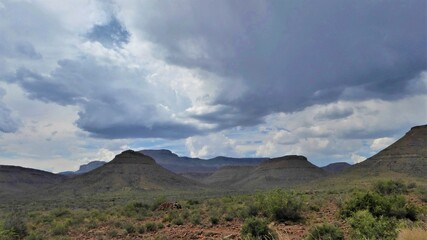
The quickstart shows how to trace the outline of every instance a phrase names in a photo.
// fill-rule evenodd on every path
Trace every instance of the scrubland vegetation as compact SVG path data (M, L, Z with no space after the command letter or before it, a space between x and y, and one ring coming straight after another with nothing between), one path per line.
M216 239L226 238L233 239L306 239L310 240L327 239L421 239L426 236L426 208L425 187L410 183L389 180L375 183L368 190L352 189L345 191L292 191L277 189L250 194L232 195L218 197L170 199L161 195L152 199L136 200L125 203L118 203L107 208L79 206L67 207L51 207L47 205L40 206L38 210L1 208L0 240L19 239L79 239L85 237L97 239L168 239L179 238L188 239L202 237ZM174 208L163 210L158 209L162 203L177 200L181 209Z

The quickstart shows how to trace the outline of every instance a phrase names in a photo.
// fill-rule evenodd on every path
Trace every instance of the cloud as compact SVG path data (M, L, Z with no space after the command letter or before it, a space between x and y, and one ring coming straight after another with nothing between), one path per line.
M124 44L128 44L130 35L124 26L120 23L118 19L112 16L108 23L101 25L95 25L85 36L92 41L97 41L101 43L105 47L109 48L116 47L120 47Z
M186 139L185 144L189 152L191 157L195 157L206 158L218 156L239 156L237 149L236 150L237 145L236 141L228 137L223 133L213 133L208 136L204 136L190 137Z
M0 132L7 133L12 133L18 130L18 129L21 124L19 120L12 116L12 111L8 108L6 106L2 99L6 93L6 91L2 88L0 88Z
M366 157L361 156L356 154L352 154L351 157L352 162L355 164L362 162L366 160Z
M270 2L248 1L243 4L225 1L206 2L202 1L171 2L147 1L136 3L138 7L131 8L123 2L121 15L132 32L157 44L164 59L170 63L199 71L206 71L229 80L242 82L246 88L239 97L232 99L226 97L232 89L227 86L220 89L212 104L222 106L217 115L227 114L234 116L235 122L225 121L225 126L236 125L257 124L270 113L299 111L315 104L329 103L341 99L357 101L371 99L393 100L420 93L408 88L419 74L427 68L427 59L424 52L418 50L427 48L425 36L427 32L425 9L427 2L420 0L405 2L367 1L333 1L321 2L299 1L280 1ZM208 122L221 124L221 120L214 117L215 113L198 117ZM350 112L346 112L341 116L346 116Z
M370 147L371 149L375 151L379 151L382 150L390 145L396 141L396 139L388 137L383 137L385 138L380 138L374 139Z
M331 108L330 108L318 113L314 118L314 119L319 120L331 120L349 117L350 116L354 113L353 109L349 108L339 108L335 106Z
M74 60L63 60L58 63L59 67L48 75L41 75L25 68L18 69L15 75L8 78L8 82L17 84L27 91L30 98L48 102L54 102L65 106L70 105L80 106L79 118L76 122L77 126L96 137L109 138L134 138L138 137L181 138L201 133L197 127L174 115L187 108L186 100L175 94L173 89L163 86L158 86L147 81L144 70L134 69L119 65L99 63L96 59L87 56L83 58Z

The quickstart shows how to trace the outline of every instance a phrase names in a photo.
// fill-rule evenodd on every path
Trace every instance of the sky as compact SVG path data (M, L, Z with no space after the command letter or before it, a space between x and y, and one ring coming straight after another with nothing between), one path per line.
M145 0L96 1L92 0L24 0L0 0L0 164L25 166L55 172L78 169L79 165L95 160L109 160L125 149L169 149L180 155L208 158L220 155L235 157L275 157L292 154L306 155L312 163L321 166L340 161L358 163L402 137L412 126L427 124L427 2L423 0L353 0L299 1L281 0L265 1L185 0L167 1Z

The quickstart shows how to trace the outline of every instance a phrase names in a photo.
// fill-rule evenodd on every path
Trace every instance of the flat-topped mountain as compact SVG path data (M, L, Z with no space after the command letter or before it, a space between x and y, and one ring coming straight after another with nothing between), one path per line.
M248 189L259 188L268 188L282 186L289 186L313 180L325 176L326 174L323 170L309 162L304 156L290 155L263 161L257 166L253 166L223 167L204 180L204 182L213 185L219 185L230 186L238 188L244 188Z
M335 162L337 163L332 163L327 165L323 167L321 167L323 170L329 174L335 174L343 171L347 169L352 166L352 165L346 162Z
M181 157L174 153L169 150L161 149L159 150L145 150L139 151L142 153L151 157L160 165L166 168L171 171L178 173L195 173L193 172L204 173L213 172L222 167L227 166L241 166L256 165L269 158L235 158L220 156L214 158L208 159L195 158L185 157Z
M59 174L68 176L72 176L81 174L92 171L93 170L102 166L107 162L104 161L92 161L88 163L81 165L77 171L69 171L57 173Z
M397 141L378 153L364 161L351 167L350 170L364 172L378 172L391 171L417 177L427 177L427 125L414 127L401 138Z
M187 189L201 185L192 180L187 179L164 168L159 165L150 157L138 152L127 150L117 155L113 160L98 168L92 171L67 180L59 188L76 191L83 194L87 193L108 192L130 190L151 190L174 189Z
M42 188L46 188L54 185L59 183L64 180L63 176L44 171L33 169L20 167L16 166L12 166L0 165L0 196L6 195L10 195L28 192L34 191Z

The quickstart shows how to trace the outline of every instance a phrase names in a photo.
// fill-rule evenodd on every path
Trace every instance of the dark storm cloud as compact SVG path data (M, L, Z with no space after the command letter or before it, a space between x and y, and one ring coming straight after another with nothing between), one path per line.
M328 1L247 1L243 4L238 1L150 1L148 6L144 5L139 8L141 18L134 22L140 29L143 35L166 50L165 59L171 63L187 67L211 72L229 79L238 79L244 82L248 89L242 96L234 99L225 98L229 89L225 88L213 103L219 105L228 106L232 113L245 122L251 119L255 122L272 112L288 112L297 111L313 104L326 103L342 98L356 100L376 98L390 100L398 99L414 93L406 86L427 67L426 44L427 39L426 0L400 1L370 1L330 0ZM209 122L221 122L210 115L204 118Z
M173 118L171 113L165 110L163 106L171 106L171 108L180 108L178 99L174 99L174 91L165 87L157 88L144 81L144 72L111 65L99 64L92 58L87 57L76 60L65 60L58 62L59 67L49 75L41 75L24 68L19 69L13 76L9 76L8 82L18 84L28 93L30 98L48 102L53 102L63 105L76 105L80 107L79 118L76 122L77 126L96 137L109 138L134 138L138 137L167 138L171 139L187 137L201 132L195 127L189 124L184 124Z
M192 126L184 124L169 122L157 123L151 126L145 126L141 124L134 124L136 123L129 124L123 123L121 124L111 125L104 127L100 127L98 122L85 122L88 120L84 116L80 116L82 117L77 121L77 125L86 131L88 131L92 136L100 138L142 138L140 137L149 138L153 138L176 139L188 137L194 135L200 134L200 131L196 128Z
M112 17L109 22L103 25L95 25L91 30L86 36L89 40L94 41L100 42L105 47L109 48L116 47L120 47L124 44L128 43L130 35L124 26L119 21L116 17Z

